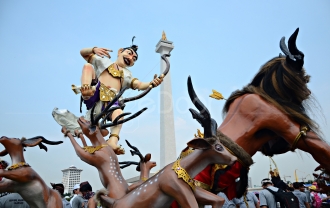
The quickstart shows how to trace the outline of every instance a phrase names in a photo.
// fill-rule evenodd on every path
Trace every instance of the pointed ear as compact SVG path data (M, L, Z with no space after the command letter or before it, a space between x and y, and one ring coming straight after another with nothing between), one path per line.
M106 129L102 129L100 130L103 137L107 136L109 133L110 132Z
M8 154L7 150L6 149L0 152L0 156L4 156Z
M187 145L192 148L197 149L210 149L212 145L208 143L205 139L197 138L198 139L194 139L188 142Z
M42 138L36 137L38 138L29 139L25 139L27 140L22 141L22 146L25 147L33 147L41 143L42 142Z
M150 161L151 157L151 154L149 153L145 155L144 160L145 163L149 161Z
M116 55L118 55L123 52L124 49L123 48L119 48L118 50L118 54Z

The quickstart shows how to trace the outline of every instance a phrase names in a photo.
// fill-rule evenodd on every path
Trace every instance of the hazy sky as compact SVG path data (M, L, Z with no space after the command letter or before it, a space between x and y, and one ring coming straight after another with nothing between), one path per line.
M155 73L159 74L160 62L159 54L155 53L155 47L161 36L163 30L175 46L171 58L171 71L177 154L195 134L199 124L192 118L188 109L194 107L189 100L186 86L187 76L191 76L195 89L219 124L222 120L221 113L224 101L218 101L208 97L212 89L218 90L227 98L232 91L241 88L249 82L262 64L280 53L279 42L282 36L289 37L298 26L300 30L297 42L298 48L305 53L305 67L311 78L309 86L320 107L315 117L328 141L330 131L327 122L330 118L329 77L330 31L329 27L330 13L330 2L325 0L313 1L260 1L187 1L155 1L151 0L137 1L59 1L13 1L5 0L0 2L0 54L1 68L0 73L2 89L0 107L0 135L20 138L41 135L50 140L64 140L63 144L56 146L48 146L48 153L36 147L30 148L24 153L26 160L41 176L48 183L62 181L62 170L72 165L82 169L81 181L89 180L96 190L102 187L96 169L86 164L77 157L69 140L63 137L60 131L61 127L54 121L51 113L54 107L67 109L79 116L79 97L71 91L71 84L80 85L81 68L85 62L80 56L79 52L81 48L97 46L113 49L112 57L116 58L116 51L121 47L131 46L131 36L136 36L135 42L139 47L139 59L131 69L133 76L143 81L150 81ZM135 112L144 107L149 107L141 116L123 126L120 143L129 151L124 139L128 139L132 144L140 148L142 153L152 153L152 159L159 163L159 92L160 88L155 88L144 98L134 103L128 103L125 112ZM294 181L294 172L297 168L298 177L309 178L317 164L309 154L300 151L274 157L282 176L292 176L286 180ZM250 171L253 185L259 185L260 180L268 176L269 166L269 158L258 153L253 158L255 162ZM130 167L123 171L125 178L136 176L135 167ZM139 160L127 153L118 160ZM125 93L125 97L134 95L138 92L130 90ZM10 161L9 155L2 159Z

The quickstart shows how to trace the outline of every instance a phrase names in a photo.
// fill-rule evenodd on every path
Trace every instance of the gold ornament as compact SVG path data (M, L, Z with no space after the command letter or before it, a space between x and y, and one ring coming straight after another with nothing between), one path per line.
M182 179L183 180L190 186L193 191L195 190L195 186L194 181L189 175L186 171L185 169L180 166L180 160L178 160L173 163L172 170L174 170L180 180L181 177Z
M198 129L197 130L197 134L198 135L194 134L195 137L204 138L204 134Z
M107 87L102 83L101 83L99 88L100 92L100 100L106 102L113 100L116 95L116 93L112 90Z
M103 147L107 147L109 145L100 145L95 147L93 146L87 146L83 147L84 150L89 153L92 154L96 151L97 151L103 148Z
M162 40L166 40L165 41L167 40L165 32L163 30L162 35Z
M31 166L27 163L23 162L19 162L19 163L14 164L9 167L8 166L8 170L12 170L17 169L21 167L29 167Z
M111 74L114 78L122 78L123 76L123 71L118 70L114 68L114 64L112 64L108 67L108 71L110 75Z
M196 186L197 186L205 190L210 191L211 191L211 189L209 185L200 181L196 180L194 180L195 187Z
M225 99L221 93L213 89L212 92L211 96L210 94L209 97L219 100Z
M189 148L189 149L183 152L182 151L179 157L179 159L182 159L190 154L194 151L193 149Z
M301 130L296 137L292 145L291 150L292 151L294 151L296 148L298 142L301 137L302 136L306 136L308 129L309 131L308 127L304 126L300 128L302 129Z

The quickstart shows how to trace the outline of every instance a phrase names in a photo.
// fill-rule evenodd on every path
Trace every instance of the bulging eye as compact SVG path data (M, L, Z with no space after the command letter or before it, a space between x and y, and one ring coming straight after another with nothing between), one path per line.
M216 150L219 151L223 151L224 149L222 145L218 144L216 144L215 147Z

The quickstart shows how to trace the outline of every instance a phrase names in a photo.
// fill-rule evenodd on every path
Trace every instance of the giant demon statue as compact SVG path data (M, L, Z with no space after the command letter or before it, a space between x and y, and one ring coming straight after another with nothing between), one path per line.
M280 47L284 55L281 54L265 63L250 83L240 90L235 91L227 100L223 110L224 116L224 120L220 126L213 125L213 134L221 132L239 145L251 156L259 151L268 156L272 156L276 154L281 154L298 149L310 153L316 161L322 165L326 171L330 171L330 146L321 138L318 126L307 114L306 110L311 96L311 92L307 87L310 77L306 73L303 67L304 61L304 54L296 48L296 40L299 30L299 28L290 36L287 47L284 36L280 42ZM209 166L194 178L200 183L202 187L215 193L222 191L226 192L230 199L236 196L236 192L240 195L247 185L245 180L238 190L234 181L245 175L245 178L249 167L243 162L236 162L232 167L220 168L214 165ZM194 117L200 122L203 118L201 117ZM182 153L187 153L188 149Z

